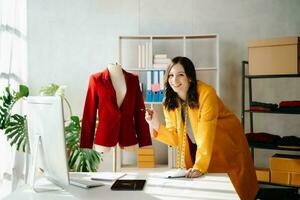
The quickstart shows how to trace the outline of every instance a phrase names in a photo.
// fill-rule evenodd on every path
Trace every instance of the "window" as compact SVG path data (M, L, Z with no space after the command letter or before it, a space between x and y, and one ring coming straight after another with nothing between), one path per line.
M26 12L27 10L26 6L27 2L26 0L0 0L0 91L1 95L4 88L9 84L15 89L17 88L20 83L27 83L27 35L27 16ZM11 164L12 156L12 150L6 140L6 137L0 129L0 156L1 160L5 160L5 162L0 162L0 180L2 177L4 172L9 172L14 164L18 164L14 162Z

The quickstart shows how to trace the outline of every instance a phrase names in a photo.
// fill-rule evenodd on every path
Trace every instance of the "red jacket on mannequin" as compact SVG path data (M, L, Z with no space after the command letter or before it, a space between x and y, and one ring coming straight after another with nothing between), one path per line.
M141 89L140 89L138 76L127 72L123 70L127 90L123 102L119 108L117 104L116 94L107 68L100 72L92 75L91 74L89 82L83 114L81 131L80 146L82 148L92 148L94 144L109 147L115 146L118 142L121 147L131 146L138 143L140 147L147 146L152 144L148 125L145 119L145 107ZM98 125L95 132L97 110L98 112Z

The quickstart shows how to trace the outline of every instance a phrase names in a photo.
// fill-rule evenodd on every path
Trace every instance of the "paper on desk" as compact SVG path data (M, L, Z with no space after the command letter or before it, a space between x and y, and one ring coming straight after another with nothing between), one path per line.
M186 177L187 171L188 170L178 169L173 169L175 170L170 170L163 172L149 173L150 177L165 178L177 178Z
M127 174L126 173L118 172L96 172L98 173L93 173L93 175L91 177L92 180L109 181L114 181L123 177Z

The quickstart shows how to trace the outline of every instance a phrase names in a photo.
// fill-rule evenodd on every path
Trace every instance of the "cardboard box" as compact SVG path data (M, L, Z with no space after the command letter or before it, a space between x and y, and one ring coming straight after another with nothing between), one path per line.
M152 148L139 148L137 153L139 154L137 155L154 155L154 149Z
M256 172L257 180L263 182L270 182L270 170L267 168L256 168Z
M137 165L138 168L154 168L155 166L155 162L138 162Z
M154 156L140 155L137 157L137 161L140 162L154 162L155 161L155 157Z
M248 43L249 65L249 75L264 75L287 74L299 74L300 72L299 57L300 53L299 48L299 37L285 37L281 38L277 38L265 40L261 40L251 41Z
M139 148L137 154L137 167L142 168L154 168L155 166L155 158L154 149L152 148Z
M286 171L283 171L271 170L271 183L281 184L286 185L290 185L290 173Z
M290 185L295 186L300 186L300 173L296 173L292 172L291 174L291 178Z
M278 154L274 154L270 159L270 167L271 171L273 170L277 171L281 171L294 172L300 173L300 156L298 155L294 155Z

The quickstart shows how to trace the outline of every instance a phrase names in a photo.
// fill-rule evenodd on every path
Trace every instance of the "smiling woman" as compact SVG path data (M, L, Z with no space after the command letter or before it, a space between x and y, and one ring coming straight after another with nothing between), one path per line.
M177 168L184 168L188 169L187 177L192 178L199 177L208 172L224 172L228 174L235 189L241 200L252 200L256 195L258 188L253 162L250 155L249 148L243 130L239 121L235 115L230 111L227 108L216 94L214 89L210 86L201 81L196 80L195 68L191 60L185 57L175 57L167 70L165 79L166 97L163 104L164 106L165 126L160 123L157 112L154 110L147 111L145 118L154 130L154 136L157 140L177 148Z

